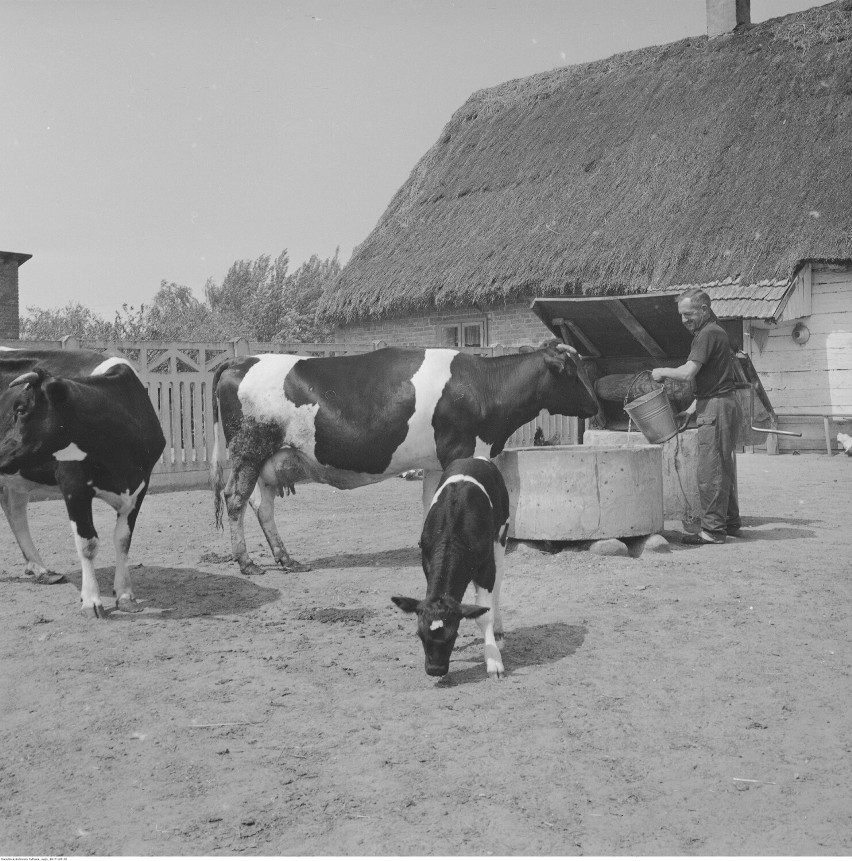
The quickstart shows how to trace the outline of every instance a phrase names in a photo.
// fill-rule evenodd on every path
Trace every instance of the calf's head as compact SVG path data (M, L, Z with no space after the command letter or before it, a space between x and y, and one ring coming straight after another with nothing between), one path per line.
M11 473L26 468L40 465L51 459L55 453L68 447L71 443L69 394L66 382L48 376L42 369L37 368L18 377L10 383L7 391L0 393L0 472Z
M447 675L450 658L457 636L461 618L475 619L488 611L487 607L460 603L448 595L433 601L422 601L417 599L397 596L391 599L402 611L417 614L417 634L423 645L425 656L425 671L428 675L437 676Z

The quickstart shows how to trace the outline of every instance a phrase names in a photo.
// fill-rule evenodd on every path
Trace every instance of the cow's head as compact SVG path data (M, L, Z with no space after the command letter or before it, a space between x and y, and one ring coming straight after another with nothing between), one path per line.
M548 411L554 413L589 418L601 414L601 407L594 390L591 379L577 350L570 346L554 340L543 345L540 349L548 376L544 381L544 393Z
M54 453L68 447L71 443L70 422L69 390L65 381L48 376L44 370L36 368L12 380L7 391L0 392L0 472L11 473L30 467L38 466L50 460Z
M428 675L435 676L447 675L451 653L457 637L459 625L462 618L474 619L487 612L489 608L467 604L463 604L446 595L440 598L429 602L407 597L392 597L392 601L405 612L417 614L417 634L423 645L425 656L425 670Z

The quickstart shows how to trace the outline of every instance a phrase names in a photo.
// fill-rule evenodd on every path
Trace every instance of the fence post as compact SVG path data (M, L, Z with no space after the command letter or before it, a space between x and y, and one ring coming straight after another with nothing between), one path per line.
M378 350L384 348L388 346L386 341L382 340L373 341L373 349Z
M232 341L233 354L235 357L248 356L250 353L250 348L249 341L244 337L240 337Z
M67 335L60 338L61 349L66 350L80 350L80 345L79 340L73 336Z

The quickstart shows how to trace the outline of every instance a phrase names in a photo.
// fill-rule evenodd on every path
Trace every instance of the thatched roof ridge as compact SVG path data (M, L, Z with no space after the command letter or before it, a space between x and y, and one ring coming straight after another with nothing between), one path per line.
M755 25L712 40L696 37L509 82L474 93L457 112L393 198L377 226L353 254L334 288L322 298L320 313L339 322L404 314L424 309L510 302L527 296L618 293L737 278L751 282L790 277L800 259L852 259L852 0L840 1Z

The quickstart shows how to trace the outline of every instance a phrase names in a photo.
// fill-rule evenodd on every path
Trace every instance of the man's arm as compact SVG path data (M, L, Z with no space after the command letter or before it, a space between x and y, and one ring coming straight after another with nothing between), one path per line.
M676 368L656 368L651 371L652 376L655 381L659 382L667 378L679 381L692 381L700 369L701 364L693 360L688 360L684 364Z

